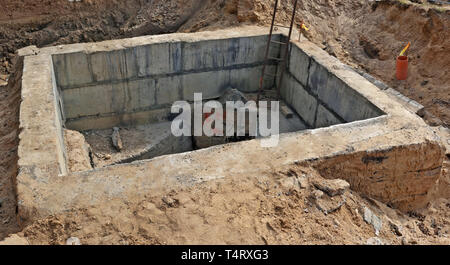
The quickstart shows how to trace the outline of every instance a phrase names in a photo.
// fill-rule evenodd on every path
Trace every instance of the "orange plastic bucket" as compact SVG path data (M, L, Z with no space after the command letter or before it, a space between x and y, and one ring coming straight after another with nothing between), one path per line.
M396 76L397 80L406 80L408 75L408 57L406 56L400 56L397 58L396 67Z

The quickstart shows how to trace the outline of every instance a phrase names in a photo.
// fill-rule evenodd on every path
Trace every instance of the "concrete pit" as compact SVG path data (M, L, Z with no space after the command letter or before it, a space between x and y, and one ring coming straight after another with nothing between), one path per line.
M258 88L268 35L268 28L245 27L237 29L198 33L149 36L95 43L78 44L44 48L28 47L18 52L24 61L22 85L21 124L18 185L19 217L25 222L73 207L84 207L114 198L124 199L149 193L154 189L169 189L174 186L189 185L234 174L261 174L271 168L293 164L304 164L317 168L324 177L346 179L353 189L405 211L425 205L427 192L439 177L444 153L434 132L417 116L350 68L308 41L292 42L284 76L279 76L282 65L275 60L270 61L266 71L275 75L264 79L265 96L270 100L278 78L283 78L280 103L293 111L294 115L289 119L280 114L281 135L278 146L269 148L260 146L261 138L222 145L224 141L200 145L190 137L175 137L169 132L173 116L169 109L175 101L185 100L192 103L195 93L202 93L204 100L218 99L232 88L239 90L247 99L254 99ZM91 149L68 145L64 137L65 129L82 132ZM71 155L75 149L91 157L91 165L71 170ZM113 127L119 127L124 148L119 152L110 143ZM281 57L283 49L275 45L271 49L271 57ZM278 30L274 39L281 42L286 40L286 33ZM217 144L221 145L190 152L199 147L208 147Z
M258 35L193 41L173 40L165 42L144 44L126 48L89 52L84 51L53 54L52 58L59 104L58 110L62 125L67 129L81 131L92 148L94 167L112 164L128 163L136 160L149 159L162 155L184 152L238 140L222 137L175 137L171 132L171 121L174 115L169 112L174 101L186 100L192 102L194 93L202 93L203 100L217 99L230 89L235 87L249 99L256 99L268 35ZM288 66L283 77L281 92L281 104L293 111L294 115L289 119L280 113L280 133L285 133L323 127L381 116L384 113L348 85L337 78L320 64L310 60L309 56L296 45L292 45L288 58ZM265 100L276 100L276 87L282 65L276 60L270 60L266 72L273 75L266 75L264 80ZM120 127L124 148L119 152L113 148L111 142L112 127ZM284 47L278 43L271 46L271 57L280 58ZM286 38L281 33L274 35L274 40L286 42Z

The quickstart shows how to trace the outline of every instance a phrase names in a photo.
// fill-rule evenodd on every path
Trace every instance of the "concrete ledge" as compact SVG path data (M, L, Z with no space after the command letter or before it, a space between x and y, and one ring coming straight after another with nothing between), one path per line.
M364 77L380 89L383 90L387 93L392 95L403 105L408 109L414 113L416 114L420 111L424 109L424 106L414 100L411 99L403 95L395 89L391 88L383 82L375 78L369 74L359 69L355 69L358 73Z
M43 181L51 176L66 175L67 173L66 159L62 133L62 127L57 104L57 96L53 87L52 76L52 67L51 58L47 56L33 56L24 58L24 66L22 78L22 100L20 108L20 127L21 131L19 135L20 141L18 151L19 159L18 164L19 168L27 168L33 170L37 169L37 163L42 169L41 173L45 173ZM20 178L20 171L18 179Z

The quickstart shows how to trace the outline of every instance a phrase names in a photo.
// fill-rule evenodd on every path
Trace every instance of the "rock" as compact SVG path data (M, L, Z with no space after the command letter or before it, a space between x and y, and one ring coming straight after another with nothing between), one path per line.
M248 102L247 101L246 97L238 90L234 88L228 88L225 92L218 100L219 102L225 106L226 102L232 102L241 101L244 103Z
M329 198L322 198L316 199L314 203L315 203L316 207L326 215L327 215L334 212L338 210L346 203L346 198L342 195L341 195Z
M409 241L408 239L408 243L412 245L417 245L418 244L417 240L413 239L410 239Z
M390 227L393 232L398 236L403 236L402 229L402 227L401 226L396 224L391 221L389 221Z
M79 238L75 237L71 237L66 240L66 245L81 245L81 240L80 242Z
M340 227L341 225L339 221L335 219L333 219L333 222L335 226Z
M303 176L298 177L298 182L299 186L301 189L305 189L308 188L309 184L307 177L305 175Z
M300 186L298 181L296 177L287 177L289 178L285 178L280 181L280 185L284 188L288 190L294 190L298 191L300 190Z
M8 75L0 74L0 81L3 81L8 82L9 76Z
M179 206L179 201L176 199L170 198L172 197L164 196L162 199L163 202L170 207L175 207L175 208Z
M377 237L371 237L373 238L369 238L366 242L366 245L385 245L381 239Z
M0 208L1 208L4 202L4 200L0 198Z
M346 198L342 195L340 195L333 197L324 196L326 195L320 190L314 190L310 195L310 199L312 203L316 206L316 208L323 212L326 215L330 213L334 212L338 210L346 203Z
M116 150L120 152L123 148L123 146L118 127L114 127L113 129L113 133L111 139L112 137L112 143Z
M311 193L311 198L316 200L321 198L324 194L323 192L319 190L316 190Z
M321 190L326 193L331 197L344 194L349 188L350 184L344 180L338 179L329 180L327 179L313 179L313 184L317 189Z
M294 118L294 113L285 103L281 103L283 104L280 104L280 112L288 119L292 118L293 116Z
M408 245L408 241L406 237L402 237L401 243L403 244L401 245Z
M373 226L375 230L375 233L378 237L380 230L381 232L382 224L382 220L371 211L368 207L364 207L362 212L364 221Z

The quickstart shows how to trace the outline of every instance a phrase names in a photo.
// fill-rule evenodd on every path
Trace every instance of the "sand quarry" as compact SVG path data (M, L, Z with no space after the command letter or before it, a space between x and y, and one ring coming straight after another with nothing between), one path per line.
M0 22L0 244L67 244L67 239L75 237L83 244L373 244L377 245L450 244L450 155L450 38L450 8L449 4L424 1L300 1L295 19L296 28L303 22L310 28L300 39L295 30L287 55L279 45L270 50L272 57L286 56L287 64L274 60L266 62L264 58L274 0L219 0L124 1L84 0L78 2L41 0L4 1ZM275 100L279 88L281 108L279 145L270 148L261 146L262 137L175 137L170 129L173 118L169 110L174 101L185 100L192 103L194 93L203 93L203 100L224 101L229 98L256 100L262 68L265 64L273 76L263 80L263 100ZM395 58L409 41L410 43L408 80L398 81L395 75ZM276 24L288 25L293 8L290 0L281 1ZM276 27L272 38L278 43L286 42L288 34L284 27Z

